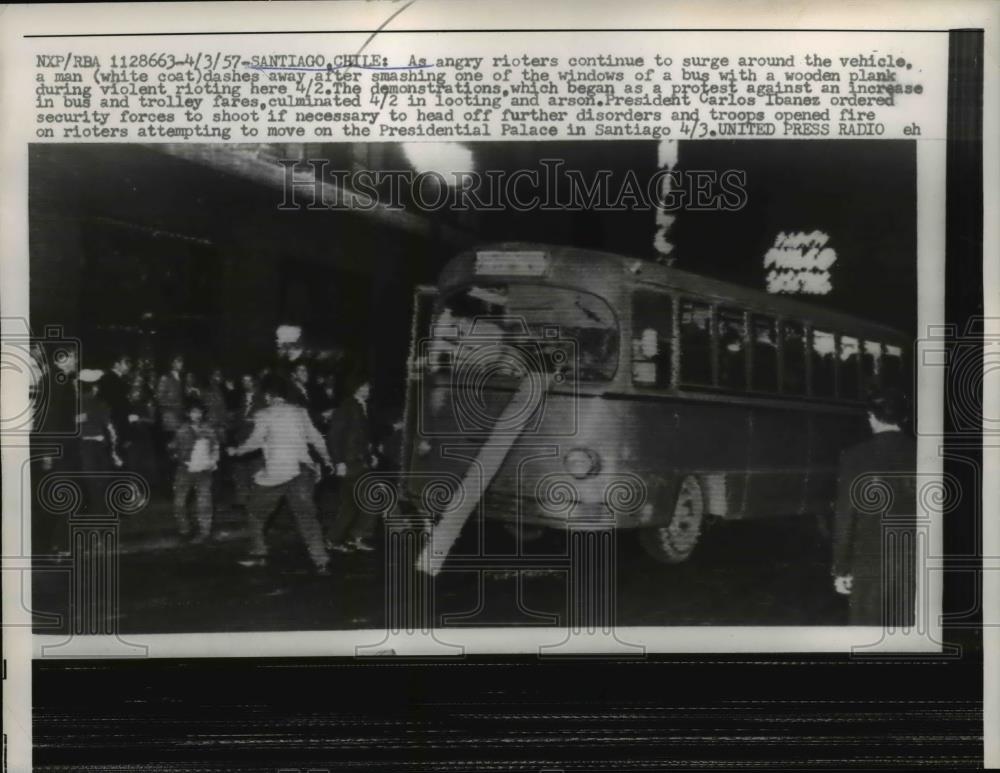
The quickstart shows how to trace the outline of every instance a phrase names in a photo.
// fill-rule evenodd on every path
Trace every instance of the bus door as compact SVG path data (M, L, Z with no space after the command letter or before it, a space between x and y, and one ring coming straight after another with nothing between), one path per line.
M479 347L468 342L494 341L488 332L495 327L494 318L474 315L469 319L440 303L441 294L435 287L419 286L415 294L411 324L411 344L408 358L404 451L406 462L406 493L411 505L426 514L440 516L435 539L445 539L446 545L437 545L435 549L450 550L466 519L444 526L443 515L462 508L467 501L477 512L482 492L477 497L467 478L474 467L496 466L497 460L482 451L492 436L490 420L503 416L517 396L517 379L506 379L511 389L470 389L462 377L463 365ZM502 367L499 374L488 369L483 371L496 376L491 382L505 382ZM474 528L480 528L477 518L471 518Z
M472 464L492 469L480 452L488 443L490 459L506 447L505 457L486 485L493 498L515 498L534 490L527 478L518 478L521 462L537 455L539 444L554 448L573 442L590 442L593 438L585 437L590 413L600 414L598 401L580 395L593 392L592 385L610 383L616 373L620 335L616 316L603 298L585 291L539 283L492 281L458 287L436 301L426 337L417 332L409 404L413 429L410 456L411 482L419 488L421 475L464 479ZM523 473L544 475L542 462ZM561 455L554 452L550 463L561 470Z
M419 395L419 381L423 373L423 365L421 361L421 342L428 339L435 302L439 294L435 286L419 285L415 288L411 317L409 352L407 358L404 412L404 427L399 459L403 462L404 467L409 471L415 445L418 420L416 401Z

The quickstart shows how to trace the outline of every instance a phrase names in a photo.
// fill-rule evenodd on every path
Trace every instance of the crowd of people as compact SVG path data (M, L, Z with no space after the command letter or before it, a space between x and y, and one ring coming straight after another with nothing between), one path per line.
M380 429L370 410L371 386L362 371L318 369L302 347L283 341L279 327L277 356L272 366L237 376L215 367L204 377L186 367L184 355L174 356L163 373L154 372L151 361L122 354L112 358L106 370L82 369L73 350L61 351L49 365L39 349L34 353L35 449L32 455L42 481L51 470L82 481L80 513L99 514L106 508L105 492L116 471L124 470L142 477L151 492L168 493L179 537L194 543L212 541L221 490L228 490L230 505L243 511L250 535L248 556L239 563L252 568L268 563L267 526L283 502L291 512L315 573L326 576L333 553L369 552L377 518L354 501L357 479L372 469L398 469L402 421ZM907 415L905 398L897 389L874 391L867 406L872 437L842 454L834 534L834 579L836 592L851 596L851 620L857 625L880 621L891 596L893 620L908 620L912 614L913 561L905 552L889 559L880 551L882 519L858 517L852 486L871 471L892 471L887 483L895 493L888 499L902 513L915 513L915 441L903 428ZM66 520L49 516L36 487L33 517L35 554L65 553Z
M266 528L283 501L290 510L316 573L326 574L331 553L371 552L375 519L354 504L354 483L368 470L396 467L401 422L380 428L369 410L371 387L363 372L316 368L301 348L283 346L279 335L279 351L273 364L256 372L230 373L216 367L202 375L188 368L183 354L171 358L165 371L156 373L152 360L121 354L112 358L106 369L81 368L74 352L64 352L49 366L39 356L35 384L45 384L44 410L37 411L36 436L42 447L36 457L41 471L82 472L81 512L102 512L105 490L115 471L124 470L141 476L154 496L171 502L179 537L197 544L213 540L223 491L229 506L244 512L252 540L245 566L260 566L267 562ZM65 522L50 518L46 528L36 531L37 552L64 552Z

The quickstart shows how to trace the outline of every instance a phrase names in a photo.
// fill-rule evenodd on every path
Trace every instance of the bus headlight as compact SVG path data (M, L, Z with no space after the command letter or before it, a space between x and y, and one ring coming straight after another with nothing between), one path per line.
M568 472L575 478L584 478L597 473L600 468L600 458L597 453L589 449L578 447L570 450L564 457L564 464Z
M432 446L427 440L423 439L419 441L419 442L416 448L417 455L421 457L429 455L432 450Z

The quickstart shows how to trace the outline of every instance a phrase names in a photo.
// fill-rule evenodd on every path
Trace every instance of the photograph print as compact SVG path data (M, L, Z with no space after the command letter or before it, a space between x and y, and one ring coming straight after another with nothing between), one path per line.
M254 145L37 144L29 150L30 346L34 419L30 470L34 632L48 636L249 633L328 631L422 632L446 642L472 629L497 637L531 629L605 634L629 648L629 628L913 626L917 534L926 527L916 503L917 157L915 141L684 140ZM88 603L113 586L110 604Z

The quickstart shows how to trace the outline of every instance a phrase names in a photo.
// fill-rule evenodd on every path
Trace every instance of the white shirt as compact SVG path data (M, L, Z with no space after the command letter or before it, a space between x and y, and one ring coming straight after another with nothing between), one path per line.
M259 449L263 451L265 466L255 476L256 483L263 486L278 486L300 475L302 465L315 469L309 450L310 445L332 467L323 438L313 424L305 408L286 402L280 402L261 410L255 415L254 428L251 435L243 445L234 452L241 455Z
M207 438L203 437L199 437L193 446L190 458L187 462L187 467L190 472L212 471L216 469L218 458L218 448L213 446L212 442Z

